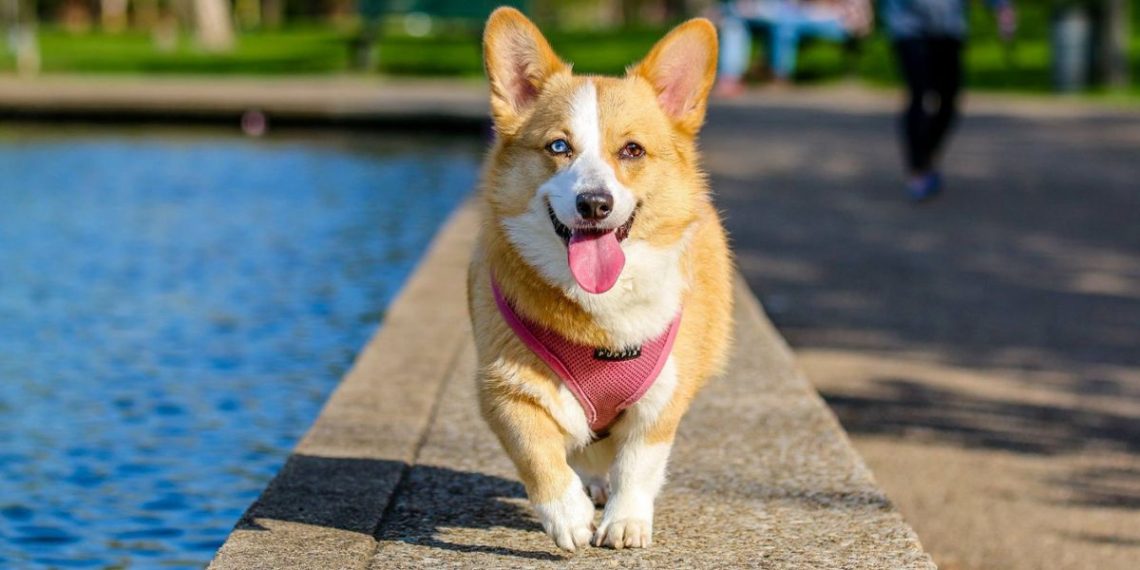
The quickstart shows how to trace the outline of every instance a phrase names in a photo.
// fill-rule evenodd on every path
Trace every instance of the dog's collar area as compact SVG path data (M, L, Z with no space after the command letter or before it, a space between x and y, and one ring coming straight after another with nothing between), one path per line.
M642 352L642 346L635 347L616 351L605 348L596 348L594 351L594 357L596 360L617 362L639 358Z
M636 403L648 390L660 374L671 352L682 318L680 311L662 334L638 347L615 350L576 344L554 331L520 316L502 294L496 281L492 276L491 285L497 307L504 320L522 342L558 376L581 404L590 428L597 438L603 437L624 410Z

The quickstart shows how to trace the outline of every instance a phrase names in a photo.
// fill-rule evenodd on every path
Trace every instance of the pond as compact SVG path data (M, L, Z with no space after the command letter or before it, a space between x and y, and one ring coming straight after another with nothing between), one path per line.
M383 317L383 312L444 220L474 187L481 145L477 138L309 131L253 139L206 130L54 128L0 128L0 568L203 567L278 468Z

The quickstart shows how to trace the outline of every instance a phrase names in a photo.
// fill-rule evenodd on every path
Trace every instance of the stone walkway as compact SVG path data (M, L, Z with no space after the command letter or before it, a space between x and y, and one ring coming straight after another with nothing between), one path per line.
M728 375L702 391L680 432L671 464L671 480L658 503L654 547L644 550L589 549L572 556L557 550L533 517L509 460L478 414L474 391L474 352L466 320L463 294L466 258L479 222L473 208L465 208L449 223L389 313L384 324L274 482L243 518L210 567L215 569L464 567L473 568L599 567L604 566L671 568L933 568L914 535L879 488L816 393L796 370L789 351L742 282L737 284L737 346Z

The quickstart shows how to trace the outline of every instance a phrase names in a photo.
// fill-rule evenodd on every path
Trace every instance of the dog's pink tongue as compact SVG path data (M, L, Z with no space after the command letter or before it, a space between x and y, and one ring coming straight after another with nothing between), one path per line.
M598 232L587 232L575 231L570 238L568 246L568 260L571 273L579 285L588 292L594 294L604 293L612 288L618 279L625 263L625 257L614 231Z

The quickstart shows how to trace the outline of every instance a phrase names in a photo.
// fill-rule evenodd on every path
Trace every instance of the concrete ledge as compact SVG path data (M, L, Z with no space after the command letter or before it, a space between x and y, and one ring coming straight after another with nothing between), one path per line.
M46 76L30 80L0 77L0 118L48 121L73 120L104 122L211 122L236 123L244 113L253 109L264 113L273 124L298 125L312 124L345 126L428 127L439 130L483 130L488 126L488 105L485 86L479 81L392 81L365 77L343 76L271 78L64 76Z
M654 547L645 551L590 549L575 556L564 556L542 532L530 513L511 464L479 417L474 395L474 352L465 313L464 283L467 258L479 222L474 207L467 205L454 215L392 307L385 322L280 473L241 520L210 566L214 569L283 568L528 567L592 567L612 563L625 567L934 568L915 536L879 488L826 406L795 367L792 354L741 280L737 281L737 346L728 375L703 391L682 426L671 465L671 479L659 501Z
M481 80L429 79L391 79L372 76L317 76L248 78L196 76L102 76L48 75L32 79L0 76L0 119L15 120L108 122L209 122L235 124L247 110L261 110L274 125L331 125L349 127L413 127L417 129L478 131L488 129L487 87ZM734 100L713 100L712 109L818 109L825 112L895 114L901 104L899 93L853 85L799 88L784 93L758 89ZM1088 99L1065 99L1054 97L970 93L968 105L970 115L997 114L1004 116L1064 119L1137 115L1135 105Z

